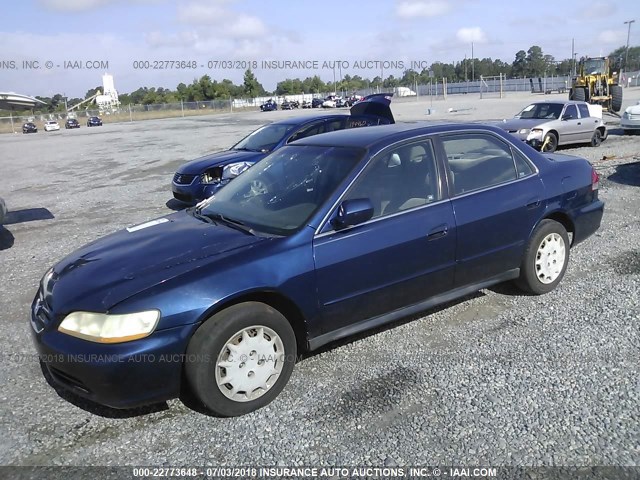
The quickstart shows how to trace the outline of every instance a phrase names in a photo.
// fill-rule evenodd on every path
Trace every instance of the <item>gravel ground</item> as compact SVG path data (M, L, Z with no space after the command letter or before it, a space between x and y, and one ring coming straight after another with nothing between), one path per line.
M79 246L112 231L170 212L173 207L169 183L177 165L207 152L222 149L263 122L293 114L289 111L161 120L31 135L0 135L0 192L10 211L5 228L0 227L0 322L5 329L0 339L0 464L7 465L412 465L640 465L640 299L640 136L623 136L612 117L610 137L598 148L564 148L561 152L590 158L602 175L600 193L607 205L603 224L597 235L572 250L568 272L557 290L541 297L524 296L509 285L500 285L384 329L333 345L301 361L281 396L266 408L237 419L211 418L176 400L164 405L124 412L101 408L55 392L43 379L30 339L28 311L39 280L49 266ZM393 102L397 120L493 120L514 115L526 102L542 97L524 94L481 100L463 96L441 100L419 99ZM625 107L640 98L640 89L625 90Z

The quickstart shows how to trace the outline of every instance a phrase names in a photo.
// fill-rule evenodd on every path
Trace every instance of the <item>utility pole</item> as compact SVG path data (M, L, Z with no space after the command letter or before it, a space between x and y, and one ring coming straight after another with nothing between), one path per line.
M475 75L474 68L475 64L474 55L474 44L472 41L471 45L472 63L472 82L475 81Z
M628 58L629 48L630 32L631 24L635 22L635 18L634 20L625 21L624 24L628 25L628 33L627 37L626 50L625 63L624 67L625 73L628 69Z

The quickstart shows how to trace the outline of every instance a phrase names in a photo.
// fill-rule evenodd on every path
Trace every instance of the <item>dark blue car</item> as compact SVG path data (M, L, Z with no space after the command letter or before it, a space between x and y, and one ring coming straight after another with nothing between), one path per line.
M119 408L167 400L188 388L209 411L222 416L242 415L270 403L286 385L299 353L427 309L497 283L514 280L526 292L541 295L554 289L565 275L571 248L598 230L605 206L598 198L598 175L585 159L555 154L543 155L498 128L480 125L394 125L339 131L310 137L279 149L198 206L120 231L83 247L56 264L43 278L31 308L32 333L44 368L53 383L97 402ZM253 189L257 181L265 188Z
M182 165L174 175L172 189L174 198L184 203L193 204L209 197L234 178L265 157L271 152L293 141L321 133L350 128L394 123L394 118L389 107L392 94L373 94L351 109L351 114L311 116L289 118L266 125L253 132L238 143L229 150L205 156ZM254 188L263 188L260 184Z

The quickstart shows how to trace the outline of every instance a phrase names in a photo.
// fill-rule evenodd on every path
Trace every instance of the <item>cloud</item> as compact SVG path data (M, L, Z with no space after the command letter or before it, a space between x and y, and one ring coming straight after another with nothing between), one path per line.
M597 2L593 3L589 3L587 8L583 9L581 17L585 19L600 19L608 17L614 14L617 9L615 4L607 2Z
M456 34L456 38L462 43L469 43L473 42L478 43L486 43L487 39L486 35L483 30L479 27L471 27L467 28L462 28L458 30Z
M627 32L623 30L604 30L598 34L598 38L599 42L606 44L621 45L626 45Z
M109 5L109 4L124 3L125 0L38 0L45 8L52 10L70 12L79 12L92 10ZM126 0L127 3L153 3L161 0Z
M396 7L396 15L401 18L435 17L447 13L450 9L450 5L442 0L405 0L398 3Z
M181 23L190 25L196 27L206 27L212 34L229 37L233 39L245 39L262 37L268 35L269 31L265 24L259 17L233 11L226 0L215 0L207 3L197 2L192 2L178 8L178 19ZM206 33L201 31L201 35L207 36Z

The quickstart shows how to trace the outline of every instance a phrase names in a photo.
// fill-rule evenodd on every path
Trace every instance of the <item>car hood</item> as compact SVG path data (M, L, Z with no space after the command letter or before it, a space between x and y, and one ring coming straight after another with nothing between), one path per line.
M640 115L640 101L639 103L626 108L625 112L629 114L638 115Z
M238 162L256 162L265 157L268 153L236 150L226 150L201 157L186 163L180 167L177 173L182 174L189 174L196 175L204 173L208 169L220 164L226 164Z
M549 120L545 121L540 119L524 119L515 118L497 123L496 126L505 130L511 131L525 128L527 129L531 129L535 127L549 122Z
M371 115L385 118L391 123L396 123L390 108L391 100L393 93L380 93L378 94L373 94L366 97L352 106L350 110L350 115Z
M77 250L54 266L54 272L45 288L47 299L56 314L66 314L72 311L91 311L102 310L107 311L124 300L156 285L216 261L266 239L222 225L212 224L196 218L186 211L182 211L108 235Z

